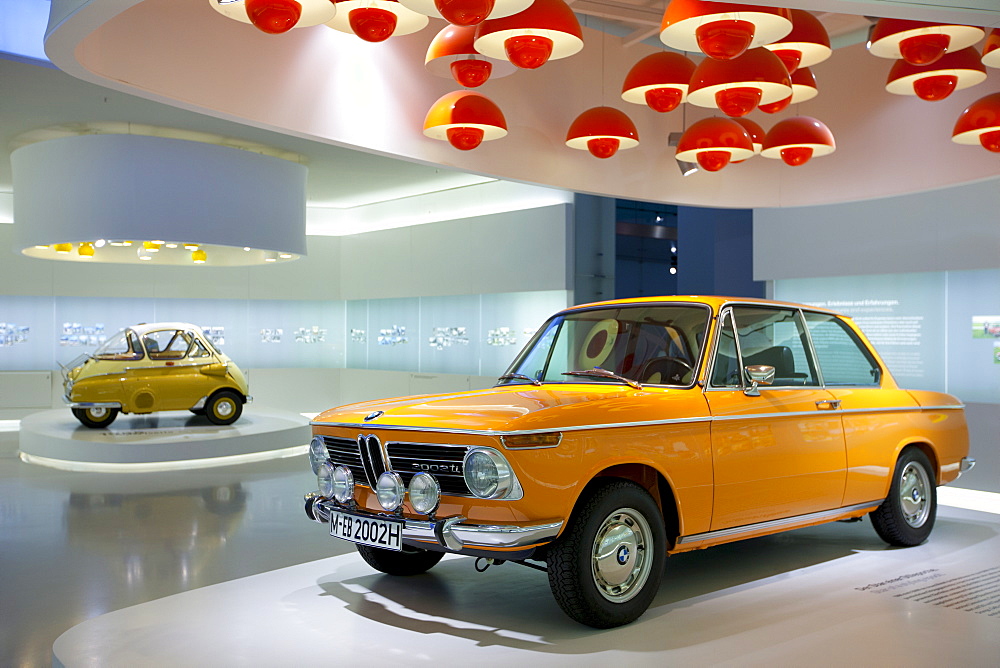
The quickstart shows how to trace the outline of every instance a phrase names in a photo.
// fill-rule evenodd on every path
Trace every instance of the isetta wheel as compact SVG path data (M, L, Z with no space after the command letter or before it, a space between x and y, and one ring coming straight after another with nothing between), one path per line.
M75 408L71 409L73 414L84 426L95 429L107 427L115 420L119 412L119 409L110 407L89 407L87 408Z
M243 402L240 396L231 390L222 390L212 395L206 403L204 410L206 416L210 422L219 425L226 425L231 424L239 418L242 412Z

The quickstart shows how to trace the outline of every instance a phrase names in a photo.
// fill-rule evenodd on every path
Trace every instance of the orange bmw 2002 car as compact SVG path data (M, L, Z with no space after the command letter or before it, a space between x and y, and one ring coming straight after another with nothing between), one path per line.
M629 623L646 611L658 589L666 555L827 522L869 516L878 535L893 546L915 546L928 538L936 518L936 486L955 480L972 465L963 405L956 397L938 392L901 389L856 325L847 317L803 305L718 297L667 297L613 301L567 308L547 321L492 389L356 403L319 414L312 423L310 458L319 489L306 495L306 515L327 525L332 536L354 542L366 563L393 576L423 573L449 552L480 558L477 567L511 561L546 571L555 601L574 620L600 629Z

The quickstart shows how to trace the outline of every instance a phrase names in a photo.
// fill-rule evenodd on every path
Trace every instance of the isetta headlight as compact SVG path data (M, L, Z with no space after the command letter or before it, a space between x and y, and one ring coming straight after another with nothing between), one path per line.
M329 459L328 451L324 440L319 436L314 436L310 442L309 451L309 455L310 463L313 473L318 475L321 464Z
M381 474L376 484L376 496L381 506L386 510L391 512L396 510L402 505L405 489L403 482L399 474L393 471L388 471Z
M335 500L341 503L346 503L354 497L354 480L351 471L343 465L334 467L332 474L332 495Z
M414 475L410 482L408 491L410 503L415 512L426 515L432 513L438 506L440 499L440 485L433 476L425 472L419 472Z

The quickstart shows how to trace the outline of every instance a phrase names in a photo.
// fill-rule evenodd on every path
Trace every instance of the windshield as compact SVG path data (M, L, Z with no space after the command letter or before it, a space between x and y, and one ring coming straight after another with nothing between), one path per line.
M643 384L689 386L693 383L710 316L708 307L701 305L674 305L664 304L597 309L571 313L555 317L547 322L506 373L500 384L523 384L529 379L551 383L621 383L625 379ZM578 373L602 368L608 375Z
M131 329L125 329L110 338L95 351L93 358L107 360L135 360L142 359L143 352L136 335Z

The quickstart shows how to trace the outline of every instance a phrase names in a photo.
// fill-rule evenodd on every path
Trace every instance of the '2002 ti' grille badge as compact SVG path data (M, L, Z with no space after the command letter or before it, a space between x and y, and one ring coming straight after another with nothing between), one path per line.
M365 416L364 421L367 422L374 420L383 415L385 413L382 411L375 411Z

